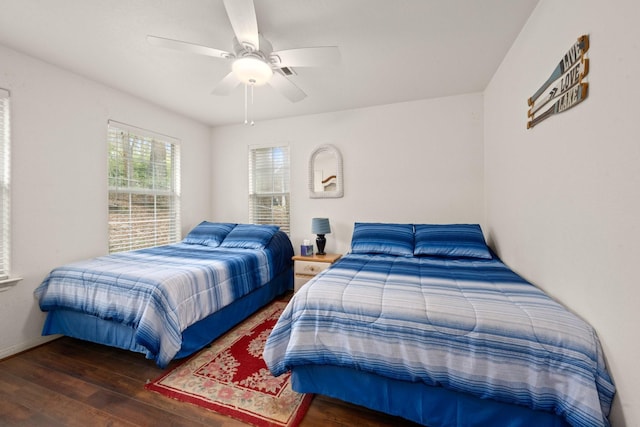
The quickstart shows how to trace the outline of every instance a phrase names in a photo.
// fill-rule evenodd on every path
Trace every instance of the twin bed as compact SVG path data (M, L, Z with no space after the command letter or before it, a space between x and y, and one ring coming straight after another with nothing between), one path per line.
M172 360L188 356L206 345L264 305L293 287L292 259L293 248L287 235L274 226L205 222L193 229L180 243L109 255L66 265L52 270L35 292L41 309L47 313L42 335L58 334L143 353L163 368Z
M294 295L265 344L264 359L275 376L291 371L293 388L299 392L323 394L392 414L429 426L608 426L607 418L615 389L606 369L601 347L595 332L588 324L508 268L486 246L480 227L472 224L429 225L355 223L351 252L311 280Z

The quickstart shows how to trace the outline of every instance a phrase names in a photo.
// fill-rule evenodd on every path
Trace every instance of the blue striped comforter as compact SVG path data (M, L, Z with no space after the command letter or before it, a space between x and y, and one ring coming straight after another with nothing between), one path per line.
M280 271L273 268L271 252L267 250L227 249L179 243L171 245L119 253L70 264L54 269L36 290L35 295L43 311L62 309L74 310L134 327L136 342L148 349L147 356L164 368L180 349L182 341L181 333L189 326L213 313L271 280Z
M298 365L327 364L357 369L400 380L421 382L487 398L557 413L574 426L605 426L615 388L606 370L601 347L595 332L588 324L520 277L498 260L466 260L350 254L310 281L293 297L266 343L264 358L273 374L277 376Z

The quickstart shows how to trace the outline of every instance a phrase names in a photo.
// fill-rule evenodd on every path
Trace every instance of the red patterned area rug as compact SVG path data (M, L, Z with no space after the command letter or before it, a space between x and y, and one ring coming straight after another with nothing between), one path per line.
M213 342L211 347L203 350L159 378L147 384L146 388L178 400L191 403L234 418L259 427L274 426L293 427L299 424L310 405L313 395L297 393L291 389L290 374L286 374L276 378L271 375L262 357L264 345L269 335L287 302L277 301L264 308L224 335Z

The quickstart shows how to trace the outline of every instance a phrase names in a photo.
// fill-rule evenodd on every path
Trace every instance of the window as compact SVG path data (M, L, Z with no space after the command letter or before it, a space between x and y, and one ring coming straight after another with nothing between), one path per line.
M290 191L289 187L290 167L289 146L276 146L262 147L251 146L249 150L249 221L255 224L274 224L280 226L281 230L288 234L290 230Z
M174 243L180 239L180 144L175 139L112 121L108 124L109 222L109 252L112 253Z
M10 140L9 99L9 92L0 88L0 281L9 279L10 259L10 220L9 216L10 212Z

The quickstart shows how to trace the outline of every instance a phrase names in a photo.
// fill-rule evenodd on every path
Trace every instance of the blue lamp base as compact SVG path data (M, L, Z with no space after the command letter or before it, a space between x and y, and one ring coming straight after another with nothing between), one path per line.
M317 255L323 255L327 254L324 251L326 243L326 239L324 234L318 234L316 239L316 243L318 250Z

